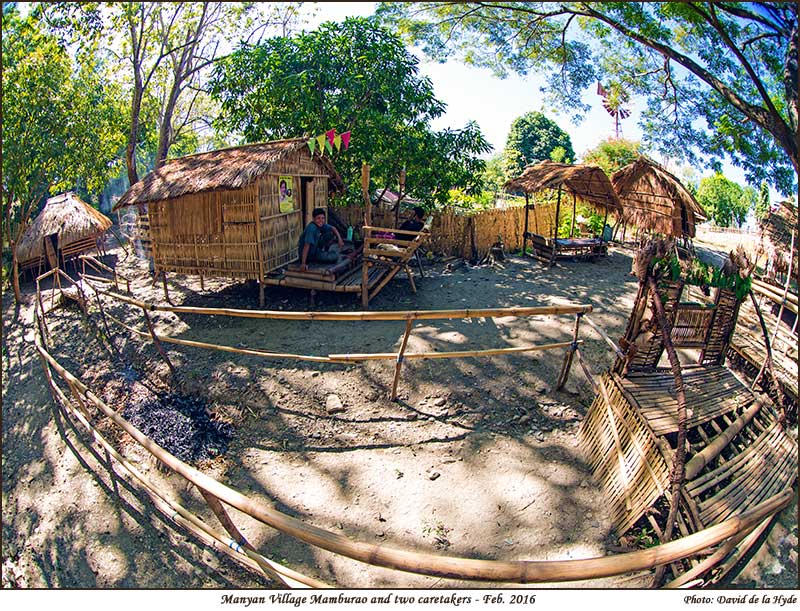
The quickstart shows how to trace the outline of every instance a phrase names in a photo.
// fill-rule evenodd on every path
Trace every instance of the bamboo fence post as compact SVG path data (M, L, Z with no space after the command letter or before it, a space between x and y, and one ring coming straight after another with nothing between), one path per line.
M166 275L166 271L162 271L161 274L164 293L166 301L171 305L175 305L171 300L168 293L168 288Z
M409 264L405 264L404 269L407 274L411 286L412 292L412 293L416 293L416 288L412 272L408 265Z
M573 194L573 212L570 233L570 238L574 237L574 233L576 216L576 195L574 191Z
M368 226L372 226L372 221L371 198L369 192L370 166L364 161L361 168L361 182L362 196L365 203L364 224Z
M579 312L576 316L573 332L572 344L568 349L565 355L562 367L556 386L556 390L561 390L566 383L567 378L572 365L573 357L578 345L578 338L580 323L583 313Z
M116 351L116 348L113 341L113 335L107 323L107 320L103 306L99 296L99 292L95 286L90 284L90 285L94 291L99 311L101 315L101 319L103 323L104 328L108 337L110 346Z
M558 237L560 210L562 191L562 186L560 183L558 189L557 202L555 216L553 246L548 267L552 266L555 260L558 247L557 241Z
M671 339L671 327L659 295L656 281L652 275L648 275L647 282L653 305L656 320L661 332L663 346L667 354L674 380L678 412L678 426L676 448L671 477L671 492L670 507L664 532L664 543L669 542L672 537L673 527L677 514L681 488L683 484L685 475L685 462L687 409L685 392L680 364ZM658 587L663 577L665 566L661 565L655 571L652 587Z
M523 257L527 254L526 247L529 230L529 194L527 191L525 194L525 212L524 223L523 238L522 255Z
M172 374L175 375L176 371L158 338L151 320L146 308L142 306L142 311L149 330L153 341L157 349L157 350L168 366Z
M404 354L413 323L413 319L409 318L406 321L405 331L396 360L395 371L390 399L392 401L396 401L397 397L397 388L399 381L400 374L404 358Z
M361 281L362 279L361 290L361 297L362 307L366 309L368 307L369 297L369 272L370 262L364 257L362 260Z

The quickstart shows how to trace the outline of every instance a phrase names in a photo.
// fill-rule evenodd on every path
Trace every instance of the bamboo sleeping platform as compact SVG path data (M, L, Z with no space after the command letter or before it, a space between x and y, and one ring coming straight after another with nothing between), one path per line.
M299 267L297 262L287 264L267 275L264 282L270 286L279 286L314 290L353 293L362 293L362 261L360 257L354 261L343 257L335 264L311 263L305 272L299 271ZM373 290L384 277L387 272L386 268L375 267L369 270L367 284L369 290Z
M737 297L734 289L717 288L711 304L680 303L685 282L668 280L650 284L640 279L640 289L621 346L626 350L612 370L599 378L598 393L579 430L579 440L610 505L614 529L621 535L648 520L661 539L669 519L660 530L655 517L666 502L680 534L686 536L743 514L775 493L791 491L798 476L798 443L786 433L783 415L767 396L752 391L747 384L723 364L741 306L746 320L746 307ZM708 564L721 564L708 579L714 583L735 564L732 555L743 553L733 541L713 551L707 560L671 565L675 587L709 570ZM686 413L681 427L681 401L672 367L664 367L661 361L666 349L663 338L666 332L672 348L700 348L696 363L679 367ZM648 296L647 287L659 287L661 315ZM681 443L685 452L679 477L673 470ZM747 538L745 549L756 540L756 536ZM663 330L654 321L663 320L666 326Z

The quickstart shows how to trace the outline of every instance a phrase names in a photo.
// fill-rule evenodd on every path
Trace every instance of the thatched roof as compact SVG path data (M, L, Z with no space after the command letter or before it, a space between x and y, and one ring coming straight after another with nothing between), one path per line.
M622 217L623 221L650 232L676 237L695 237L695 224L706 220L706 214L694 197L675 176L653 161L643 156L613 174L611 180L622 204Z
M789 201L784 201L779 203L777 209L771 211L768 215L761 223L761 231L763 240L774 251L784 253L787 258L792 245L792 232L797 226L798 217L796 208L793 202ZM795 237L794 247L795 257L797 257L799 239Z
M507 192L520 192L532 193L561 186L588 204L613 212L621 212L620 202L608 178L601 168L592 165L566 164L548 161L544 161L527 167L520 176L509 181L503 186Z
M59 234L59 245L63 246L80 240L99 236L112 226L112 221L83 201L73 191L49 198L44 207L22 236L17 246L17 256L20 261L36 259L44 254L43 238L54 233Z
M271 171L273 165L299 149L307 148L307 139L289 139L227 148L203 153L199 153L167 161L163 166L152 171L126 191L114 206L114 210L127 206L176 198L184 195L217 190L230 190L242 188ZM343 190L341 179L328 158L319 155L315 159L324 167L334 190Z

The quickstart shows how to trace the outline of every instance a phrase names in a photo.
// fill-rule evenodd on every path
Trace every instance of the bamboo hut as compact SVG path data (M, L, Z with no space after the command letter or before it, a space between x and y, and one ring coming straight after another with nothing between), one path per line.
M260 285L260 304L264 304L264 281L267 274L297 257L297 241L314 208L327 208L329 192L343 190L342 181L328 158L311 154L306 139L290 139L229 148L191 155L169 161L146 176L127 191L116 204L115 209L147 205L151 246L155 273L173 272L194 275L235 278L258 281Z
M695 225L707 219L705 212L693 196L675 176L653 161L641 155L637 160L614 173L611 178L612 184L620 200L622 207L621 221L647 232L678 238L695 238Z
M621 208L619 199L605 173L598 166L564 164L546 161L527 167L520 176L507 182L504 187L507 192L524 192L526 200L526 211L523 235L523 253L527 252L526 243L530 239L535 257L552 265L556 257L562 256L586 258L595 258L607 252L605 241L600 237L586 238L575 238L575 228L576 206L579 200L589 206L605 214L604 226L609 213L621 214ZM534 231L530 231L528 213L536 210L536 204L530 200L530 195L547 190L557 190L556 203L551 236L539 233L538 226L534 226ZM562 197L564 193L572 195L572 221L569 238L558 238L559 219L562 206Z
M779 203L777 209L770 211L766 218L762 221L760 226L762 247L768 257L765 268L765 279L777 285L786 279L787 274L791 276L790 267L797 268L798 239L796 234L797 222L797 210L792 201L784 201ZM789 265L791 260L794 265Z
M23 234L17 246L17 254L21 271L40 270L47 267L56 268L63 262L80 254L97 248L104 235L112 226L111 220L82 200L74 192L67 192L48 199L43 209Z

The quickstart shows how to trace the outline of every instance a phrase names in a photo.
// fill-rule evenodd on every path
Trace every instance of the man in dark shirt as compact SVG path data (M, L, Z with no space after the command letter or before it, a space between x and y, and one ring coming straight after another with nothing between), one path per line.
M404 221L400 226L396 234L396 238L400 240L413 240L416 236L412 234L405 234L400 231L405 230L419 232L424 228L424 218L425 212L423 208L417 205L414 209L414 218Z
M338 261L339 251L328 251L334 239L338 242L339 250L343 247L344 243L336 228L326 223L325 209L317 208L313 210L313 221L307 225L300 237L298 243L298 255L300 259L300 271L306 271L308 262L315 262L334 263Z

